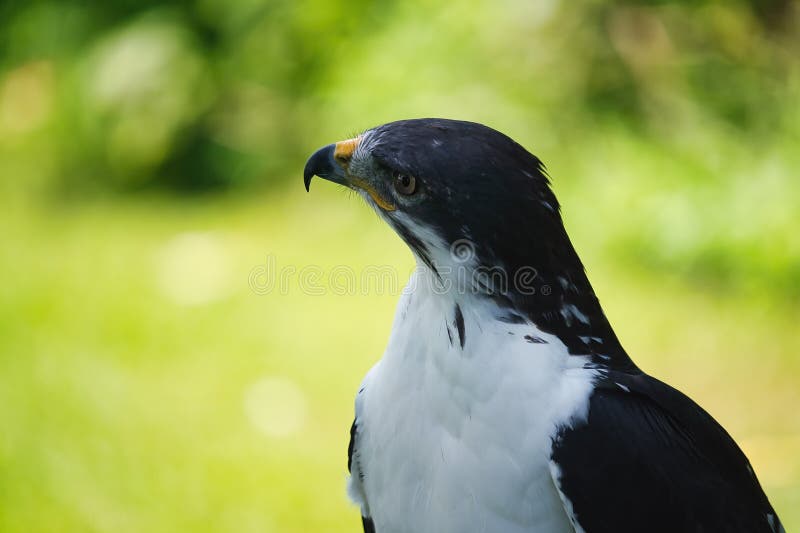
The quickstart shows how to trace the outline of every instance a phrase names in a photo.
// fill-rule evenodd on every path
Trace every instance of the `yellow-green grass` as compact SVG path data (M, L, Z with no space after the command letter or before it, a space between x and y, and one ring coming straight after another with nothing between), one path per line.
M11 532L142 532L355 531L359 526L358 512L345 498L346 452L353 397L363 374L380 356L390 328L397 290L350 294L308 294L294 275L283 292L279 286L264 295L265 266L302 268L314 264L324 273L341 264L360 272L369 265L395 265L402 283L414 265L402 243L363 204L316 182L311 197L300 193L297 187L254 197L176 202L154 197L67 207L29 204L3 206L0 262L0 530ZM800 371L797 309L769 300L711 294L625 263L588 242L589 228L571 223L570 229L608 314L625 346L641 367L687 392L724 424L748 454L788 531L800 529Z

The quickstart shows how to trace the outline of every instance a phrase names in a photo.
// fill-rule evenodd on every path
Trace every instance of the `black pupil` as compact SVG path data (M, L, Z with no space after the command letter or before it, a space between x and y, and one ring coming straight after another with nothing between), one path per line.
M393 175L395 181L395 185L398 191L404 194L413 194L415 187L415 181L413 177L409 175L396 172Z

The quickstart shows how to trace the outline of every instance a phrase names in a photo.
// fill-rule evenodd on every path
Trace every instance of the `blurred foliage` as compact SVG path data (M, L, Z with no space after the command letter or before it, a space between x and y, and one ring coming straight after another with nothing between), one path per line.
M2 63L5 68L3 137L8 141L25 142L58 165L46 180L69 190L100 187L120 190L155 185L199 189L252 183L272 170L284 175L307 149L305 138L324 121L336 131L347 117L340 108L324 109L320 100L350 99L348 110L360 118L389 103L392 114L409 107L391 101L428 99L437 91L454 111L471 101L484 103L486 118L497 120L495 106L554 138L568 138L601 118L621 122L641 135L676 144L699 125L721 129L724 136L746 135L764 144L790 136L797 141L797 12L793 2L603 2L596 1L438 5L434 3L283 1L109 2L102 5L67 0L56 2L5 2L0 13ZM424 11L428 24L419 25L419 13Z
M312 200L298 197L303 159L318 146L392 119L437 115L483 122L515 138L546 161L570 231L632 357L697 397L744 443L786 523L800 525L800 419L786 407L797 404L800 287L800 0L693 1L499 0L495 2L219 0L122 1L0 1L0 275L7 281L0 290L0 417L7 431L0 435L0 531L349 530L354 522L341 490L351 393L385 341L394 297L313 299L298 293L260 300L243 287L250 268L267 252L297 266L319 261L405 264L409 257L388 229L321 189ZM263 373L289 377L305 394L308 424L288 440L270 437L266 452L237 418L265 386L252 384ZM297 338L298 318L313 324L316 335ZM278 380L281 396L298 396L294 388Z
M388 120L429 114L479 120L511 134L548 161L559 184L600 188L604 207L614 214L638 198L653 204L607 235L615 249L643 267L684 273L687 278L718 286L769 291L796 301L800 298L800 239L793 230L800 222L800 186L796 177L800 136L800 9L795 1L601 2L592 0L488 3L279 1L219 0L93 3L63 1L3 2L0 8L0 151L7 187L31 189L58 199L108 192L127 193L156 188L187 192L272 188L295 177L304 155L315 145Z

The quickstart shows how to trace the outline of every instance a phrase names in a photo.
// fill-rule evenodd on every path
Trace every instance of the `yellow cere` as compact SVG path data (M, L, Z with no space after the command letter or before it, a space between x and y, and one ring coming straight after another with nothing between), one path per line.
M354 138L342 141L336 143L334 153L334 158L340 165L346 165L351 159L361 139L359 136Z

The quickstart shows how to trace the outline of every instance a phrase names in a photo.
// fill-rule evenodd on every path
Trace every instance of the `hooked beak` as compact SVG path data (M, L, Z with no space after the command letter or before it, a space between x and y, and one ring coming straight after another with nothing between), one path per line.
M310 182L315 175L342 185L346 185L344 169L335 163L334 158L335 145L331 144L317 150L307 161L304 170L304 184L307 191L310 191Z
M346 186L352 185L347 179L346 171L354 152L358 145L360 138L356 138L347 140L325 146L316 151L308 160L305 166L304 173L304 183L307 191L309 191L311 180L315 175L333 182Z
M318 176L329 181L354 189L360 189L368 193L374 202L385 211L394 211L397 207L377 191L376 187L364 180L350 174L348 170L350 162L361 138L355 138L324 146L313 153L306 163L304 170L304 183L306 190L310 191L310 182L314 176Z

